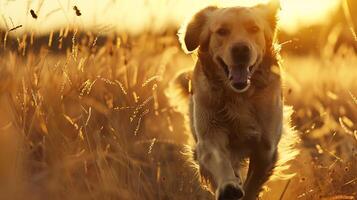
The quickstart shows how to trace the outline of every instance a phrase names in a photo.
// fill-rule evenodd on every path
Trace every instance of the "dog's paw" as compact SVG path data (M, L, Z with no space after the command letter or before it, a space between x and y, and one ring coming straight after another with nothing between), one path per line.
M217 200L239 200L244 197L244 192L241 186L235 183L231 182L226 184L225 184L218 190L216 196L217 194Z

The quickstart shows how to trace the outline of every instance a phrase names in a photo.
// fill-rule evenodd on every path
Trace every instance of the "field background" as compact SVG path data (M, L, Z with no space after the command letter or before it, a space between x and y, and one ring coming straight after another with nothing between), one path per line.
M150 26L150 22L145 22L145 28L130 30L110 27L105 25L86 27L85 9L79 6L80 15L69 6L75 21L46 30L38 29L46 24L45 15L27 16L33 22L25 24L11 20L4 13L0 35L0 199L120 199L160 199L164 200L179 199L213 199L211 194L200 187L197 173L186 158L187 147L192 141L183 115L171 106L164 92L177 72L193 67L194 58L183 53L176 37L178 26L182 20ZM324 23L295 27L295 31L282 27L279 40L282 44L282 55L285 77L286 104L294 106L293 124L298 132L300 140L298 147L300 154L291 164L289 172L297 174L291 179L270 181L262 199L357 199L357 39L353 28L357 26L357 3L351 0L338 3L336 9ZM40 4L29 4L26 13L34 6L35 14L39 13Z

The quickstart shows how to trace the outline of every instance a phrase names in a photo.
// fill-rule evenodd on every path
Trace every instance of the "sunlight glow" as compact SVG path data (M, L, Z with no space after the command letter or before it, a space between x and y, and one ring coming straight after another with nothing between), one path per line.
M100 32L121 31L129 31L133 33L139 33L143 31L162 32L169 25L173 27L177 27L186 19L202 8L208 5L232 6L239 5L250 6L258 3L267 2L267 0L240 0L236 1L228 0L202 0L198 1L186 0L177 1L171 0L158 0L156 1L136 0L76 0L4 0L0 2L0 27L6 27L9 29L21 24L24 30L28 30L36 32L46 32L53 29L68 25L74 25L87 28L93 28ZM281 0L282 4L281 21L281 28L288 32L296 32L299 28L327 22L333 12L340 4L340 0ZM73 6L77 6L81 11L82 15L78 17L73 10ZM39 17L33 20L29 12L32 8Z
M281 22L282 26L286 31L291 32L296 32L299 28L304 27L311 25L328 23L328 20L332 18L334 13L337 9L341 2L340 0L286 0L282 1L282 5Z

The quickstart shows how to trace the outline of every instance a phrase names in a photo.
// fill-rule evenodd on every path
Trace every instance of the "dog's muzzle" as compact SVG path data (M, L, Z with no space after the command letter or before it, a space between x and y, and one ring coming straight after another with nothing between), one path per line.
M232 65L230 69L228 66L223 60L222 58L218 58L218 61L223 69L224 69L225 73L231 84L232 89L235 91L240 93L244 92L248 90L251 84L251 78L255 64L252 65L248 67L247 68L245 64L240 64L233 66Z

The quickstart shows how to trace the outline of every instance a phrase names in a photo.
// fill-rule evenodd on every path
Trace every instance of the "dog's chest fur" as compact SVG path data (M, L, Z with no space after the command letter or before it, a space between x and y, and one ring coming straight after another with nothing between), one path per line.
M245 140L247 139L251 139L259 137L261 130L258 122L256 118L255 107L251 103L246 100L242 98L238 98L232 102L228 102L224 107L225 117L221 118L226 121L227 125L230 129L231 135L237 135L237 134Z
M228 134L229 142L232 147L238 147L251 146L252 143L258 143L260 140L262 132L262 128L257 117L257 110L255 106L247 98L243 97L237 95L236 97L232 98L220 97L224 100L216 107L212 107L212 112L217 113L215 116L216 120L221 124L222 128L226 129Z

